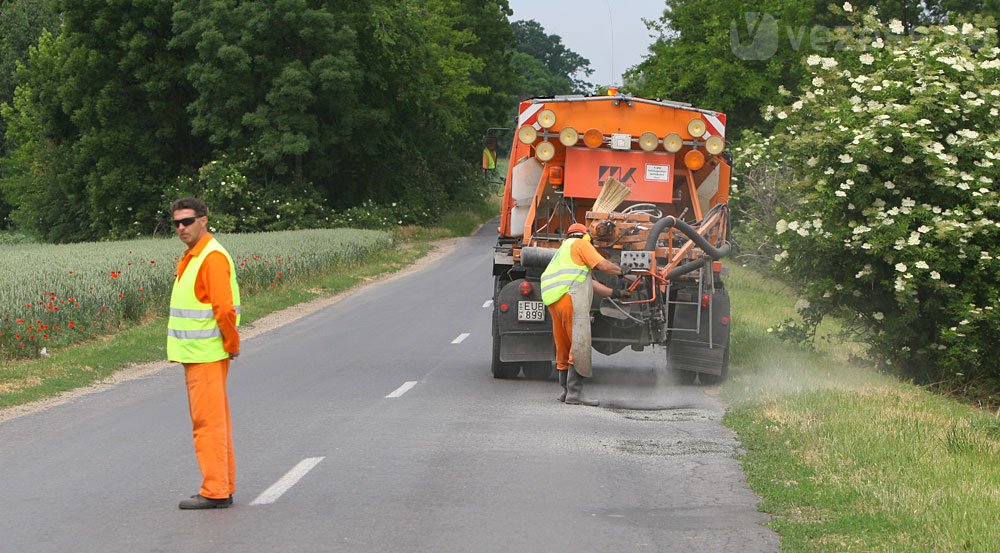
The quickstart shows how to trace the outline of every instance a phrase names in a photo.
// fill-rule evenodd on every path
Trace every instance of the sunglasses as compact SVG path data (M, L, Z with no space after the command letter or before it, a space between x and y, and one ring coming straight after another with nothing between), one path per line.
M195 223L195 221L200 217L189 217L181 219L176 219L172 220L173 225L177 228L181 226L188 227Z

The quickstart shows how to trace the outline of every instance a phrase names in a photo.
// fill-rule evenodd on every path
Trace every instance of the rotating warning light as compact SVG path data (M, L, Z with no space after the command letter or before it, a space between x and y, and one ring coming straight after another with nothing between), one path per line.
M522 143L527 144L532 144L536 141L537 137L537 132L532 125L525 125L519 129L517 134L518 138Z
M571 127L565 127L559 134L559 140L561 144L568 147L575 146L579 139L579 133L575 128Z
M694 138L698 138L702 136L706 131L706 125L704 121L700 118L696 118L691 120L688 125L688 131Z
M544 162L549 160L553 158L555 154L555 148L553 144L547 141L539 143L536 147L535 152L536 156L539 160Z
M683 141L680 135L676 133L670 133L663 138L664 147L667 151L671 153L675 153L679 151L683 146Z
M708 153L712 155L716 155L722 152L725 148L725 142L723 138L719 136L711 136L706 142L706 149Z
M656 149L659 143L657 135L651 132L645 132L640 135L638 142L641 149L648 152Z
M544 109L538 113L537 119L540 126L546 129L551 128L555 124L556 120L556 116L553 111L548 109Z

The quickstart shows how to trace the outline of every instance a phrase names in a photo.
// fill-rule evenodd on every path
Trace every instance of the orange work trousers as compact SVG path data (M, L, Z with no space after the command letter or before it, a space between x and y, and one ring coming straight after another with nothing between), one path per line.
M231 421L226 390L226 383L230 358L213 362L184 364L190 414L192 420L194 449L203 478L200 495L213 499L227 499L235 490L235 461L232 442Z
M573 361L571 350L572 340L573 314L573 306L572 299L568 293L554 303L548 306L553 322L553 334L556 352L556 369L564 372Z

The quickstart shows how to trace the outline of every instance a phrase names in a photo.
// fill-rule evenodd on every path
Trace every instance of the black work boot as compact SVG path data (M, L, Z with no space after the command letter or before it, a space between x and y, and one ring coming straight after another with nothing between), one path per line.
M561 402L565 402L567 394L567 373L570 371L568 370L557 370L559 382L562 388L562 393L557 399Z
M221 499L212 499L199 495L192 496L189 499L183 500L179 503L179 508L183 510L206 509L227 508L233 504L232 496Z
M599 401L587 399L583 395L582 389L584 377L575 371L575 368L571 365L567 371L567 394L565 398L565 404L574 405L599 406Z

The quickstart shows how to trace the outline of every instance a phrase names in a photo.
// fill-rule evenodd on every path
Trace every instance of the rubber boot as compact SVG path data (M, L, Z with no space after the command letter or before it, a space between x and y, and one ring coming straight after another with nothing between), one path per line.
M562 393L557 399L561 402L565 402L567 394L567 377L568 369L566 370L557 370L559 382L562 388Z
M567 394L565 400L565 404L575 405L598 406L600 401L587 399L583 395L583 384L584 378L576 372L572 364L567 371Z

